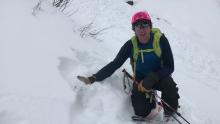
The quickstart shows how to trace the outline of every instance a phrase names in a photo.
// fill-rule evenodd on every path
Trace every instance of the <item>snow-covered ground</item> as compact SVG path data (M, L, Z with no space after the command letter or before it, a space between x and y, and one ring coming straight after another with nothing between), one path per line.
M69 6L62 12L52 6L50 2L46 0L22 0L18 1L8 0L0 0L0 54L1 58L0 65L0 124L95 124L134 124L130 118L133 114L129 96L124 93L122 83L122 75L121 71L123 67L131 72L129 62L126 63L110 77L104 81L90 86L86 86L75 78L77 74L88 76L96 72L113 59L121 47L133 34L131 29L130 20L133 13L139 10L146 10L150 12L153 20L154 27L159 27L165 34L169 40L172 48L175 60L175 70L173 77L179 86L181 99L180 102L181 107L180 111L184 117L188 119L192 124L219 124L220 120L218 116L220 108L219 106L220 102L218 98L220 95L220 61L218 53L218 47L220 44L218 40L218 29L220 29L220 5L218 0L186 0L182 1L170 0L134 0L135 6L130 6L123 0L73 0ZM96 33L102 31L97 35L93 36L89 33ZM81 31L90 25L84 32Z

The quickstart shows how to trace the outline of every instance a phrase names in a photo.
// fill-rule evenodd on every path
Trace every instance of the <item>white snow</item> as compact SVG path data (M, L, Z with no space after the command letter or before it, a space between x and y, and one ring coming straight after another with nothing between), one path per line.
M218 98L220 95L220 61L218 52L219 42L218 37L220 26L220 0L186 0L182 1L170 0L134 0L135 6L130 6L123 0L72 0L68 7L62 12L56 8L52 7L51 1L41 0L39 6L35 6L40 2L37 0L0 0L0 54L1 58L0 65L0 124L106 124L134 124L130 118L133 114L130 97L124 93L122 83L123 74L121 73L122 67L132 72L128 61L110 77L102 82L97 82L92 85L87 86L76 79L76 75L82 75L89 76L95 73L109 62L113 60L120 48L133 34L131 27L130 21L132 14L139 10L145 10L149 11L152 17L154 27L158 27L164 32L168 39L172 48L175 60L175 70L173 77L179 86L181 113L186 118L193 124L219 124L220 120L218 115L220 110L220 101ZM91 27L82 34L80 30L92 23ZM93 36L88 34L103 30L100 34Z

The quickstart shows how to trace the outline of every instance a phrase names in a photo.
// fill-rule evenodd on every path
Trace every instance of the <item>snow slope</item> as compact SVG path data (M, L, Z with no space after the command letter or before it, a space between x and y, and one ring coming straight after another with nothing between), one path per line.
M170 0L165 1L155 0L135 0L135 6L131 7L122 0L80 0L82 1L73 0L63 13L51 6L50 2L46 0L42 0L38 6L39 1L35 0L22 0L18 1L6 0L0 0L0 35L0 54L1 58L0 65L1 70L0 87L0 124L86 124L90 123L99 124L133 124L129 117L133 114L129 96L123 92L121 69L125 68L131 72L129 62L126 63L110 77L104 81L87 87L75 78L79 74L89 76L100 69L114 58L120 48L133 34L130 24L130 19L133 13L139 10L146 10L151 13L155 27L159 27L169 39L174 54L175 62L175 71L173 75L174 79L178 83L181 97L180 102L181 107L180 111L191 123L202 124L216 124L220 123L219 117L218 119L220 87L219 55L215 54L219 45L218 40L218 34L220 15L218 14L220 10L219 1L215 0L193 0L178 1ZM92 23L91 27L83 33L83 39L81 30ZM99 35L93 36L88 34L103 30Z

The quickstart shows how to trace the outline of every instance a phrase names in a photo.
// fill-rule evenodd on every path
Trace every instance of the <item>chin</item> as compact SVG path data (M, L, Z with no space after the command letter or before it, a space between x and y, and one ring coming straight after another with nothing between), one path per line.
M140 39L146 39L147 35L142 35L144 36L140 36Z

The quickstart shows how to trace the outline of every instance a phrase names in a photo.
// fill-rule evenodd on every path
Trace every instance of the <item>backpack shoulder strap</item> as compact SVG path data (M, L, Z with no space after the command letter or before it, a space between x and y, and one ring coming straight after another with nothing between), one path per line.
M136 61L138 57L139 51L137 38L138 37L134 36L131 38L131 40L133 47L133 57L134 61Z
M161 29L156 28L152 28L152 32L154 35L153 47L157 56L160 58L162 53L161 50L160 43L160 39L162 35L161 31L159 30Z
M131 63L133 71L133 77L135 80L136 74L136 63L138 58L139 52L138 43L136 35L135 37L134 35L131 39L131 40L133 47L133 60L131 60Z

